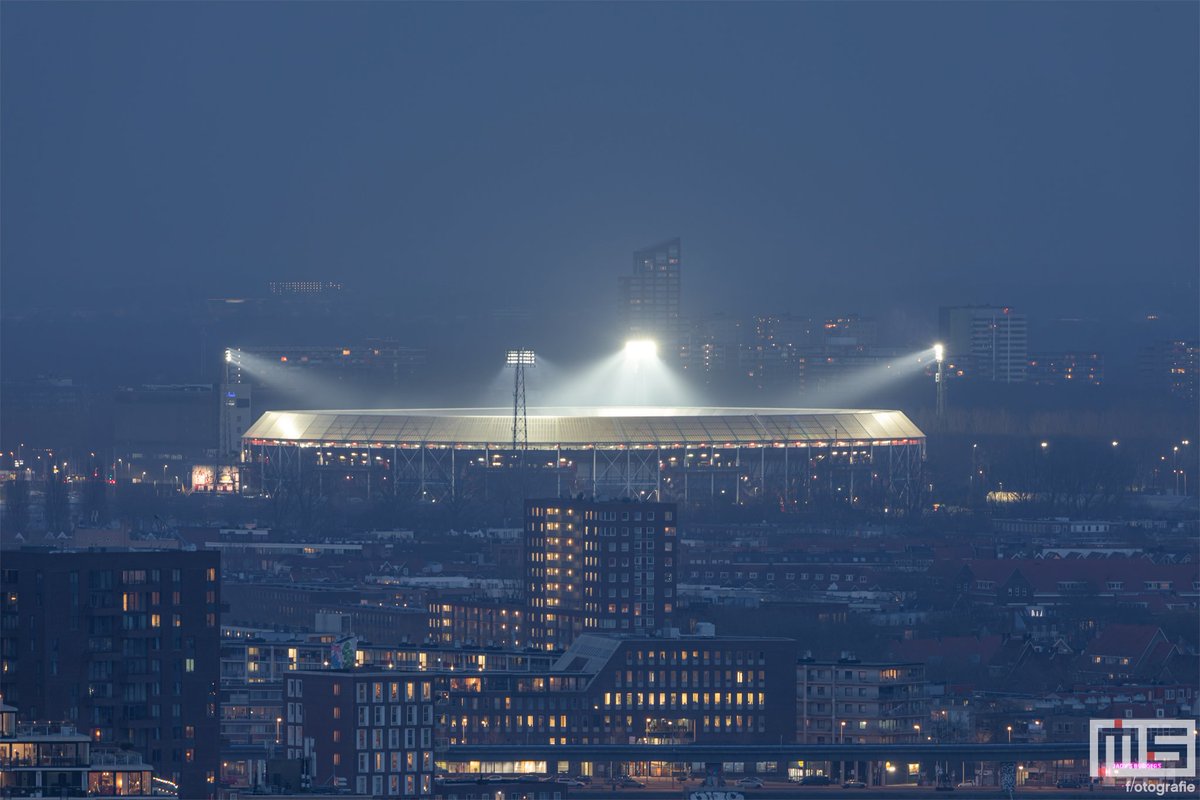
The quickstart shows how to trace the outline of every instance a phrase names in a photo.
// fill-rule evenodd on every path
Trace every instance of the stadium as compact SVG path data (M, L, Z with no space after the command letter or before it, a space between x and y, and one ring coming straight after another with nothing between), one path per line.
M325 496L334 493L369 498L382 495L415 497L428 502L488 498L517 488L526 496L578 495L672 500L686 504L767 502L791 511L815 502L835 502L863 508L904 509L914 504L925 454L925 435L903 412L890 410L755 408L590 407L529 409L527 417L515 417L511 408L266 411L243 436L243 467L267 494L302 485Z

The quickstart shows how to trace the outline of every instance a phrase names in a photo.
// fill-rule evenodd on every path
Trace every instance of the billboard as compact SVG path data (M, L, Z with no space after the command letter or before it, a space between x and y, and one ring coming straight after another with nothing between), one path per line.
M211 465L195 465L192 469L191 488L193 492L213 492L236 493L240 492L240 469L235 465L221 466L215 467Z

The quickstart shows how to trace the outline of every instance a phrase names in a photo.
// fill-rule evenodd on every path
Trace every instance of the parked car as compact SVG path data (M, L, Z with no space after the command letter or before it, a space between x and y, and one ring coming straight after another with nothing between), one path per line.
M616 785L621 788L645 788L646 784L628 776L624 776L616 781Z
M592 779L590 776L580 775L575 777L575 780L584 785L587 786L591 785Z
M763 788L765 784L762 780L756 777L748 776L736 781L736 785L743 788Z
M1079 779L1072 777L1065 777L1060 779L1055 783L1056 788L1063 789L1077 789L1082 788L1082 784Z
M823 786L828 786L832 784L831 780L828 776L822 775L809 775L804 777L799 781L800 785Z
M866 789L866 784L862 781L854 779L845 781L842 785L842 788Z

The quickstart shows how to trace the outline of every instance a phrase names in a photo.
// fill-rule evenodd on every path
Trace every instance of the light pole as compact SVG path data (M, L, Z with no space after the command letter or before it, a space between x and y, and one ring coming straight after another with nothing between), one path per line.
M1010 725L1006 726L1008 741L1010 745L1012 741L1012 735L1013 727Z
M845 762L843 757L839 762L840 783L845 781ZM845 741L845 729L846 723L844 720L840 722L840 744L844 745Z
M275 719L276 724L275 741L276 745L280 744L280 727L282 722L282 718L277 716L276 721Z
M944 347L940 342L934 345L934 355L936 366L935 378L936 396L936 415L939 420L944 417L945 409L944 353Z

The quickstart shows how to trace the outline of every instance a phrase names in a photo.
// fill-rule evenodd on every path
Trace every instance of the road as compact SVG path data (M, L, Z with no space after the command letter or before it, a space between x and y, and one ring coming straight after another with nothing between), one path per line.
M935 791L932 786L900 785L859 789L844 789L839 786L804 786L782 781L769 781L761 788L741 788L733 781L722 787L704 787L694 780L684 784L668 779L638 778L647 784L645 788L618 789L614 791L609 783L596 783L589 787L571 787L568 796L580 800L600 800L604 798L628 798L632 800L682 800L685 792L738 792L747 800L782 800L786 798L858 800L905 800L930 797L997 800L1008 796L998 787L958 788L953 791ZM1057 789L1053 787L1024 785L1015 790L1014 797L1051 797L1066 800L1093 800L1127 794L1122 787L1097 787L1093 792L1086 789Z

